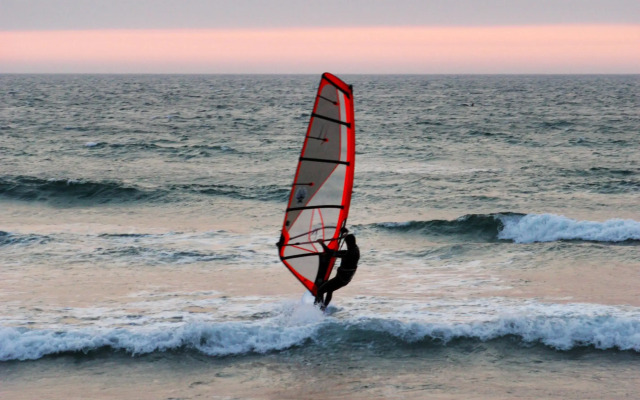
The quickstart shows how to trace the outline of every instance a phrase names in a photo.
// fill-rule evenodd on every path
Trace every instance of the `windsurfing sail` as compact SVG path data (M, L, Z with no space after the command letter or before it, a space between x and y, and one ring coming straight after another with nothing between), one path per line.
M342 243L341 231L346 225L352 193L355 163L355 132L354 107L352 87L332 74L324 73L321 78L312 113L299 160L286 211L280 240L278 244L280 258L285 265L302 284L315 295L318 287L329 278L335 262L335 258L327 259L324 255L322 246L316 240L322 239L330 250L338 250Z

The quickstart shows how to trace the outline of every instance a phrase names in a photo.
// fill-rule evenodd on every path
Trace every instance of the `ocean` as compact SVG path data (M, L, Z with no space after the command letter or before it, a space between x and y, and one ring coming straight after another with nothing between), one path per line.
M278 259L276 246L293 177L321 73L313 75L0 75L0 399L637 399L640 392L640 77L599 75L483 76L440 75L406 76L340 75L354 87L357 143L355 181L348 227L357 236L362 256L352 284L336 292L327 313L316 310L308 293Z

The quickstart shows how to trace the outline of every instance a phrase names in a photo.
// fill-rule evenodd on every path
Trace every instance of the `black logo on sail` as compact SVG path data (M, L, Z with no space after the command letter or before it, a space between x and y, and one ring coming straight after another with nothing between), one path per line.
M298 204L302 204L307 196L307 192L306 188L302 187L301 187L297 189L295 195L295 199L297 200Z

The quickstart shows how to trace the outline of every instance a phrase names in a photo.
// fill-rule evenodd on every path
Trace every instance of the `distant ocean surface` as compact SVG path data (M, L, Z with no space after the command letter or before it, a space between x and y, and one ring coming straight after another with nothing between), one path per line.
M320 74L316 76L224 75L0 75L0 399L187 399L196 398L315 399L370 398L456 399L628 399L640 395L640 76L340 76L354 86L357 145L355 186L348 226L357 237L363 255L353 283L337 292L326 315L314 308L304 290L278 259L275 247Z

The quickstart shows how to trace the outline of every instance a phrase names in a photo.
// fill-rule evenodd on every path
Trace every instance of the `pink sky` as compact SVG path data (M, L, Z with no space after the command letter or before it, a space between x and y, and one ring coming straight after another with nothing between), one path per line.
M640 73L640 25L548 25L538 26L460 27L339 27L244 29L101 30L0 31L0 73L58 72L117 73L316 73L328 70L340 73Z

